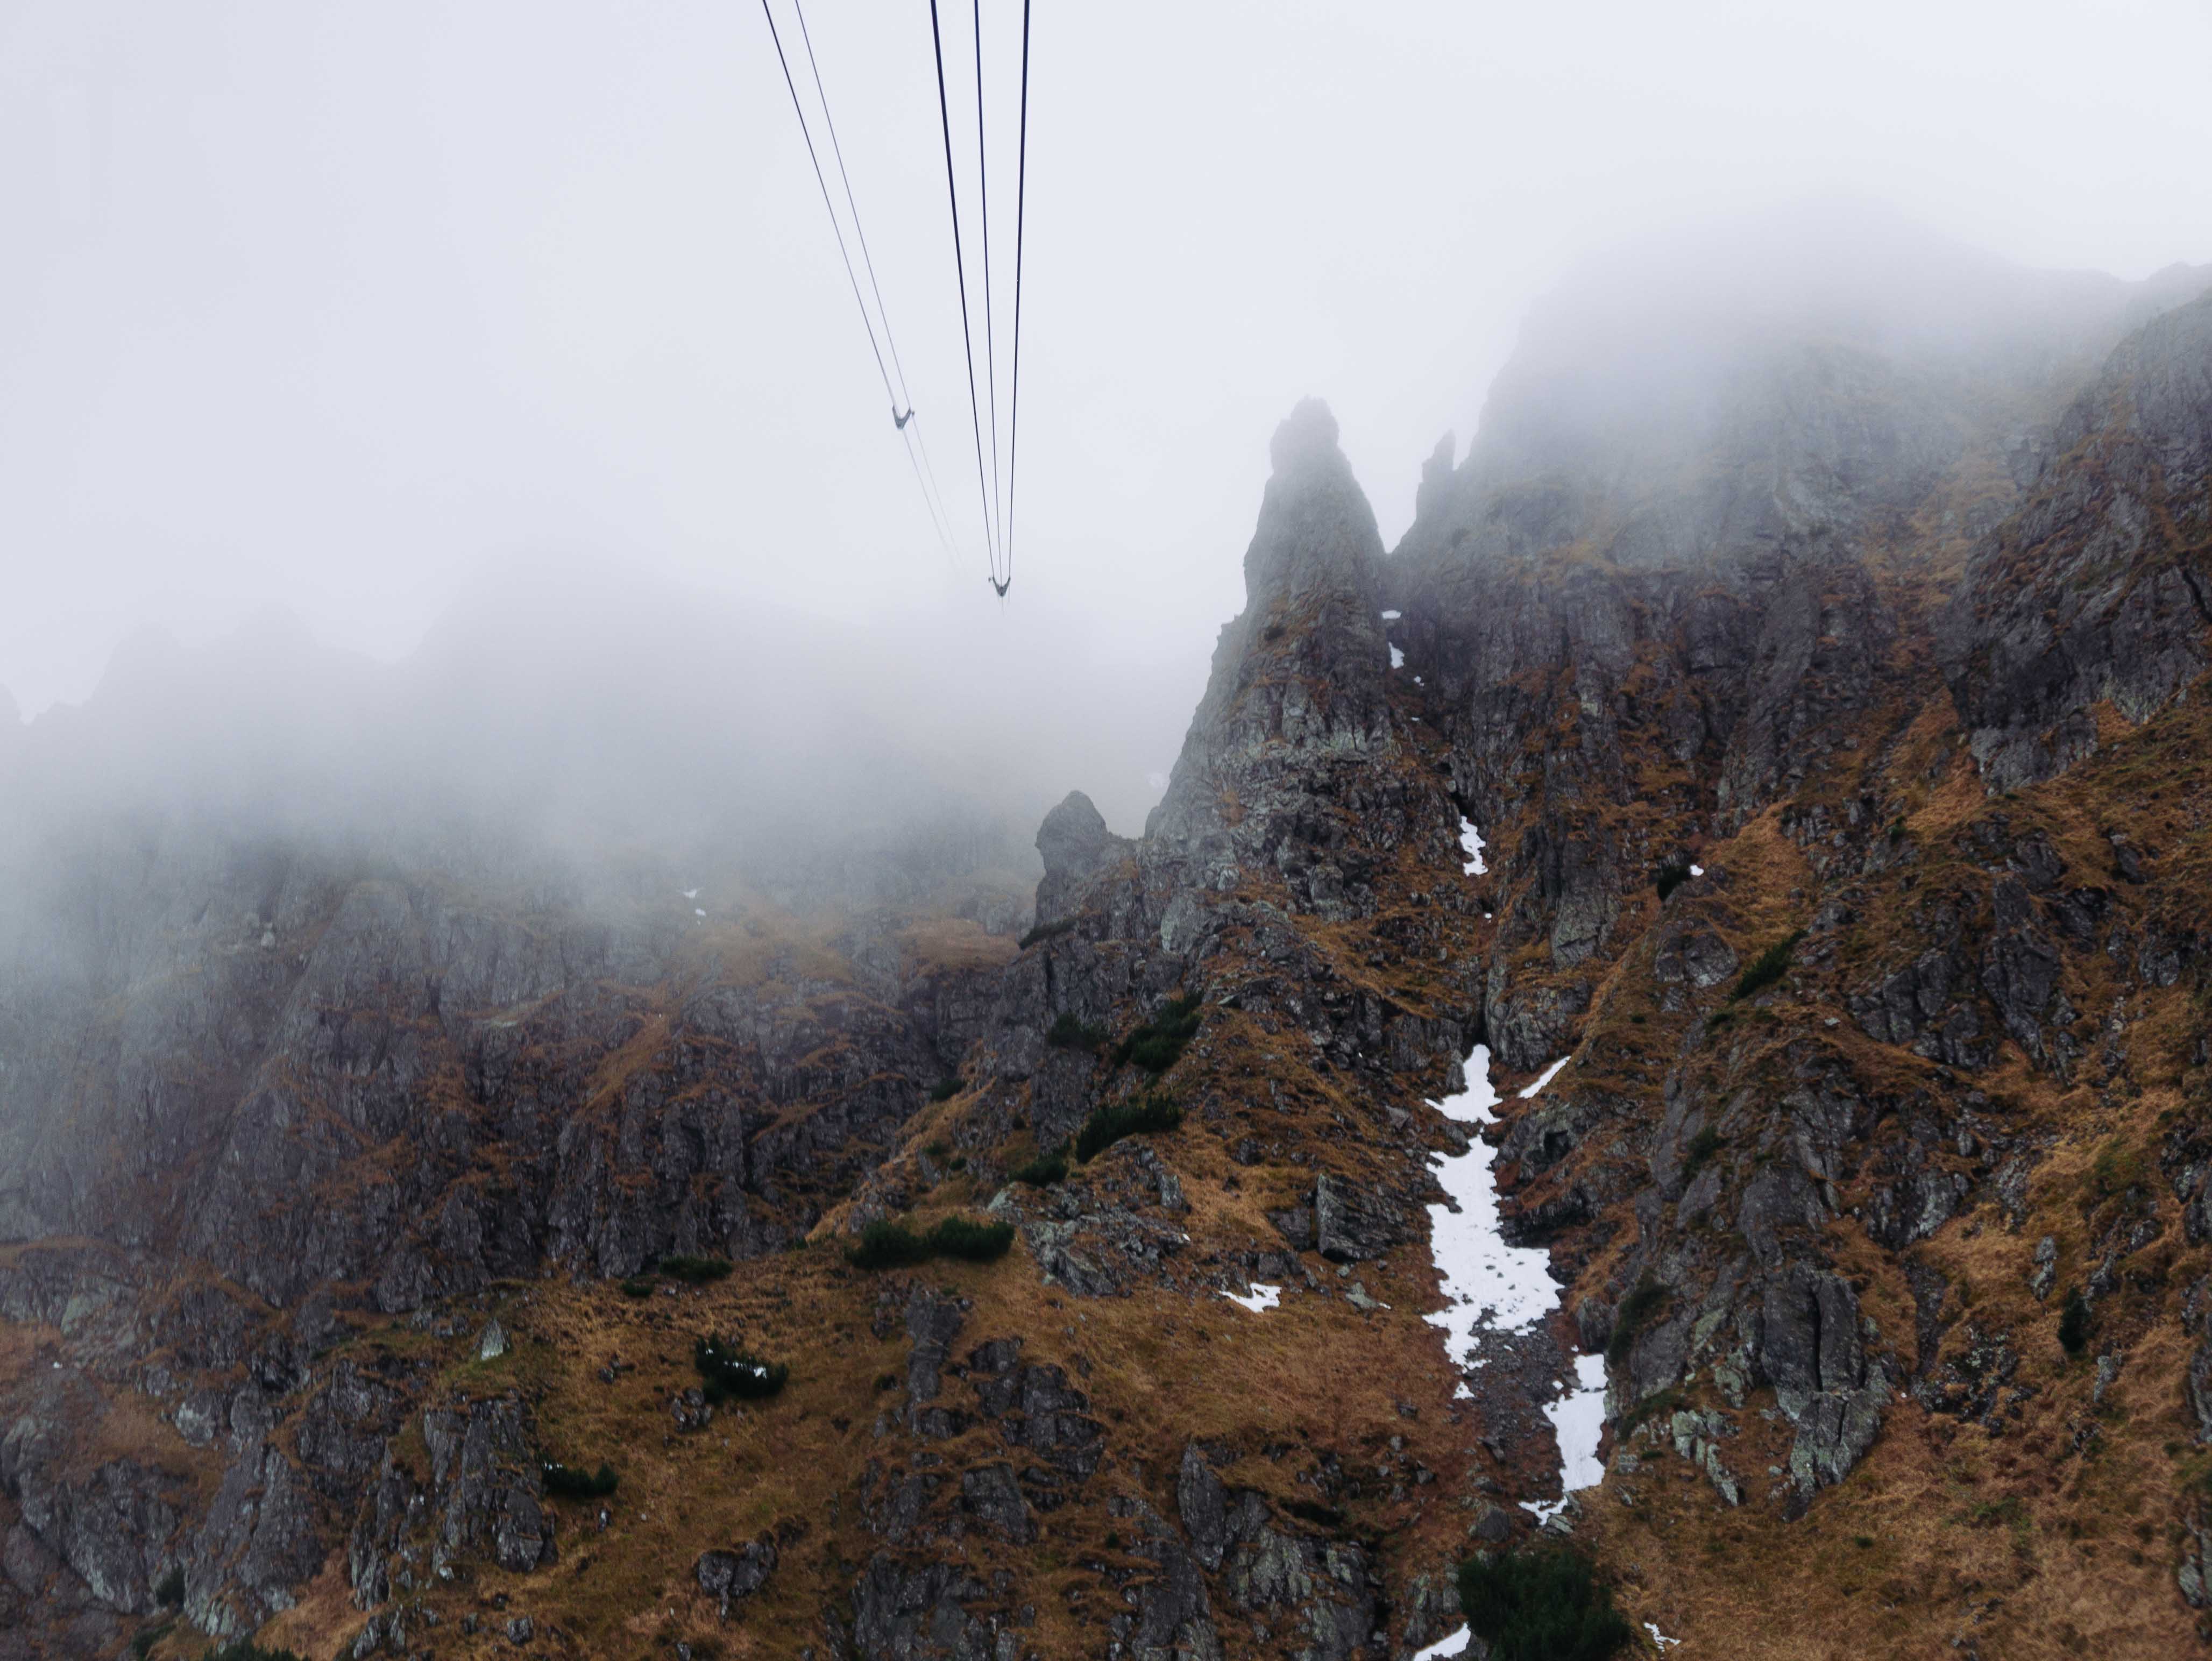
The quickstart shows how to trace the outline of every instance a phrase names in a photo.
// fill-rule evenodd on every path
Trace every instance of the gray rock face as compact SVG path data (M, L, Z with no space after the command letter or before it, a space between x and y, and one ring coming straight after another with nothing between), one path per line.
M1316 1179L1314 1208L1318 1252L1334 1262L1356 1262L1378 1258L1410 1236L1407 1218L1388 1197L1323 1174Z
M966 1606L986 1599L988 1589L962 1567L939 1562L907 1566L886 1553L877 1553L854 1582L852 1644L854 1652L866 1661L1003 1661L994 1631L999 1617L971 1613Z
M1703 1470L1723 1500L1731 1506L1741 1504L1741 1486L1721 1458L1722 1440L1735 1433L1724 1414L1715 1412L1676 1411L1671 1417L1669 1427L1676 1453Z
M116 1653L125 1639L125 1624L21 1519L3 1494L0 1494L0 1661L101 1661Z
M185 1610L201 1628L222 1636L250 1632L270 1616L294 1605L297 1591L319 1569L326 1549L319 1532L313 1494L306 1480L277 1448L256 1443L229 1467L192 1544L185 1576Z
M1164 798L1146 822L1147 864L1179 870L1181 885L1200 891L1229 888L1241 871L1279 873L1301 906L1323 916L1361 915L1374 903L1360 869L1332 857L1331 816L1358 813L1371 840L1376 816L1403 815L1396 788L1368 782L1371 760L1391 752L1397 741L1384 687L1389 651L1379 618L1380 542L1372 513L1337 445L1337 426L1324 405L1308 399L1279 428L1270 449L1274 468L1244 562L1247 607L1221 633L1207 685Z
M526 1410L518 1397L507 1397L430 1409L422 1415L422 1431L431 1458L434 1503L441 1501L438 1530L432 1555L434 1570L469 1555L486 1555L510 1572L523 1573L555 1561L556 1552L550 1520L541 1506L544 1482L527 1425Z
M1179 1514L1197 1563L1218 1576L1228 1600L1246 1616L1262 1616L1288 1646L1282 1652L1304 1661L1349 1661L1364 1653L1380 1613L1376 1569L1365 1549L1351 1543L1311 1537L1279 1520L1263 1496L1251 1490L1229 1490L1216 1476L1200 1447L1187 1446L1178 1474L1176 1494ZM1176 1601L1171 1613L1187 1622L1197 1622L1205 1613L1202 1584L1197 1598Z
M1859 1304L1847 1281L1795 1264L1766 1287L1759 1363L1776 1393L1777 1405L1798 1428L1790 1461L1790 1473L1802 1493L1839 1482L1873 1445L1890 1391L1881 1365L1869 1365L1859 1331Z
M1983 775L1994 791L2056 774L2096 745L2093 705L2109 701L2128 721L2142 722L2173 700L2212 663L2212 576L2204 569L2201 544L2212 523L2212 295L2158 317L2121 345L2060 422L2025 508L1977 546L1941 633L1945 670Z
M1103 867L1130 852L1134 844L1113 835L1087 795L1075 790L1045 817L1035 840L1046 870L1036 892L1036 921L1041 926L1056 922L1069 913L1072 901L1085 882Z
M728 1619L733 1604L760 1591L777 1566L778 1555L773 1537L764 1535L735 1550L712 1549L701 1554L695 1565L695 1574L702 1591L717 1600L721 1618Z
M0 1488L18 1506L22 1522L79 1578L93 1597L112 1609L143 1615L155 1609L154 1586L164 1565L175 1560L191 1500L185 1483L131 1459L112 1459L83 1474L75 1470L68 1426L96 1413L97 1396L82 1377L66 1371L49 1380L0 1438Z
M138 890L112 895L95 849L52 882L85 885L123 920L92 957L70 914L34 915L1 939L0 1021L0 1234L76 1234L134 1246L164 1230L247 1290L288 1306L333 1282L363 1282L373 1307L396 1313L556 1261L592 1273L623 1274L670 1252L757 1255L812 1222L818 1197L865 1171L949 1064L939 1046L978 1026L991 972L924 970L896 951L872 969L870 992L812 980L786 961L765 992L697 975L687 937L672 924L614 928L555 898L469 898L438 875L365 880L325 854L239 846L190 825L168 827ZM612 1123L591 1128L566 1113L599 1062L663 1015L663 999L621 988L665 988L669 1037L623 1083ZM338 1183L346 1162L400 1139L416 1154L386 1182ZM246 915L275 918L279 949L265 954L241 932ZM496 1184L470 1181L498 1144L510 1150Z

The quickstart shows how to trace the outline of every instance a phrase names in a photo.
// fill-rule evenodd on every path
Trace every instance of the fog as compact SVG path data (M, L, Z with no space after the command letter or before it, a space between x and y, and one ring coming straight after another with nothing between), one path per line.
M107 813L139 797L329 830L474 818L592 844L845 860L904 826L963 826L1024 856L1037 812L1077 785L1131 832L1163 785L1239 579L1273 424L1304 393L1329 398L1389 542L1407 524L1420 463L1447 430L1465 451L1524 317L1603 287L1617 330L1584 341L1594 359L1693 291L1732 326L1778 291L1816 312L1887 283L1916 304L1850 326L1964 338L1991 327L1977 272L2021 264L2057 271L2033 306L2212 256L2208 13L2197 3L1665 7L1261 3L1036 7L1028 160L1016 584L1003 604L987 590L926 6L818 0L807 20L957 546L939 546L893 428L760 12L746 4L133 5L13 0L0 21L0 760L18 806ZM983 6L1003 342L1020 9ZM1867 214L1954 239L1956 253L1865 258ZM1698 228L1749 215L1790 226L1778 266ZM964 24L947 38L956 143L973 144Z

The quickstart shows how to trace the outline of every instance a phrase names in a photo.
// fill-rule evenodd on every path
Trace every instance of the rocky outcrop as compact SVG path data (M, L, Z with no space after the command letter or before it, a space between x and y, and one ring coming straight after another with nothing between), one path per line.
M1035 840L1046 871L1036 889L1036 919L1039 926L1048 926L1063 920L1085 883L1102 868L1127 855L1133 846L1126 839L1114 837L1088 797L1079 791L1072 791L1043 821Z
M1381 544L1373 515L1337 443L1337 424L1324 404L1309 398L1280 426L1270 446L1273 470L1244 563L1246 609L1223 630L1203 696L1163 799L1146 822L1146 864L1198 904L1206 893L1228 891L1246 874L1283 883L1297 909L1329 918L1365 914L1375 904L1366 851L1418 834L1401 787L1382 766L1396 745L1396 721L1385 691L1389 655L1379 614Z
M2056 774L2097 747L2096 706L2107 703L2124 721L2139 724L2178 697L2212 664L2212 579L2202 548L2212 528L2212 294L2159 317L2123 343L2058 423L2025 506L1977 546L1942 625L1943 665L1978 766L1993 791Z
M1298 1661L1350 1661L1364 1653L1382 1618L1379 1579L1370 1552L1358 1543L1319 1537L1285 1523L1260 1494L1249 1489L1231 1490L1223 1483L1198 1445L1186 1448L1176 1488L1180 1517L1199 1564L1219 1577L1225 1601Z
M777 1566L778 1554L772 1537L763 1536L735 1550L712 1549L700 1555L695 1566L695 1575L702 1591L717 1601L720 1616L726 1620L736 1604L762 1591Z

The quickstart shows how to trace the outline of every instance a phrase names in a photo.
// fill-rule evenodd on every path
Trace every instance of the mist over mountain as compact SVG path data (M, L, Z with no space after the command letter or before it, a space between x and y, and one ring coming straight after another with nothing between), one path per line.
M392 664L326 649L279 613L201 646L134 639L90 698L0 727L0 1655L196 1657L204 1637L328 1655L831 1655L850 1660L1414 1661L1505 1644L1500 1603L1535 1585L1603 1654L1650 1635L1730 1654L2174 1655L2212 1609L2212 1075L2204 1034L2212 967L2212 267L2130 281L2003 262L1863 205L1821 203L1615 246L1536 305L1465 449L1439 442L1394 548L1329 404L1305 397L1250 446L1266 464L1235 616L1145 661L1078 631L721 602L605 565L511 564Z
M1164 743L1180 724L1172 690L1130 688L1130 706L1163 712L1125 724L1096 722L1080 658L1011 645L995 630L981 650L974 622L924 615L897 628L714 598L571 562L514 567L504 580L443 616L416 650L388 666L319 646L294 618L271 611L226 637L190 648L153 631L125 644L92 698L21 724L11 706L0 731L0 838L19 874L34 850L130 826L245 840L274 839L490 879L517 860L582 881L612 881L612 864L645 862L672 876L707 872L800 906L855 905L914 894L972 870L1034 868L1024 832L1078 773L1121 781L1103 796L1124 819L1139 818L1157 790Z

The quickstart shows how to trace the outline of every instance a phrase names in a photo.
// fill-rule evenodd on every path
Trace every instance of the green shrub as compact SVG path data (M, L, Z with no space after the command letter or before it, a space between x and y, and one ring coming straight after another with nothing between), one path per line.
M1616 1314L1606 1350L1608 1363L1618 1366L1626 1361L1638 1331L1663 1306L1668 1295L1666 1288L1646 1276L1624 1299Z
M1133 1064L1156 1076L1170 1068L1198 1031L1202 1020L1202 1003L1198 995L1170 998L1157 1018L1136 1028L1117 1047L1113 1058L1114 1065Z
M1180 1124L1182 1112L1171 1100L1147 1096L1121 1102L1103 1104L1091 1112L1075 1138L1074 1150L1078 1159L1085 1161L1126 1137L1171 1130Z
M1473 1632L1488 1645L1492 1661L1602 1661L1631 1641L1632 1628L1613 1606L1610 1590L1597 1581L1588 1559L1565 1549L1528 1549L1469 1560L1461 1566L1457 1578L1461 1606Z
M2058 1324L2057 1335L2062 1346L2069 1356L2079 1356L2087 1347L2093 1332L2094 1318L2092 1309L2079 1287L2069 1290L2063 1303Z
M932 1088L928 1095L929 1101L935 1103L945 1101L958 1094L962 1088L962 1081L956 1076L945 1079Z
M640 1277L629 1277L621 1282L619 1288L623 1295L635 1299L643 1299L652 1296L656 1288L651 1280Z
M1686 1183L1697 1173L1724 1144L1717 1127L1708 1124L1693 1137L1686 1152L1682 1178Z
M1035 1187L1046 1187L1066 1179L1069 1167L1066 1148L1065 1143L1049 1154L1042 1154L1010 1172L1011 1179Z
M1637 1401L1614 1426L1616 1438L1624 1438L1653 1417L1667 1418L1683 1405L1686 1397L1680 1389L1669 1387L1662 1389Z
M159 1607L173 1610L181 1608L185 1597L185 1586L184 1572L180 1565L173 1565L162 1575L154 1588L155 1599Z
M1654 874L1654 885L1659 900L1662 902L1680 886L1691 878L1690 862L1684 860L1660 867Z
M719 1281L731 1275L732 1264L727 1259L715 1257L679 1255L665 1258L655 1266L655 1272L670 1278L692 1284L702 1284Z
M1729 996L1731 1001L1741 1001L1765 990L1778 982L1789 966L1795 946L1804 938L1805 931L1800 928L1761 953L1744 972Z
M546 1461L543 1466L545 1493L556 1498L586 1499L604 1496L615 1492L620 1478L610 1464L601 1463L593 1473L552 1461Z
M932 1254L975 1262L989 1262L1004 1256L1010 1247L1015 1231L1012 1223L983 1222L956 1215L944 1218L931 1231L927 1238Z
M2122 1138L2114 1136L2100 1145L2089 1171L2088 1191L2093 1201L2102 1201L2142 1184L2146 1164L2142 1152L2128 1145Z
M709 1402L718 1403L726 1399L753 1400L768 1399L781 1392L788 1379L787 1365L768 1362L743 1351L720 1337L701 1337L695 1343L694 1363L702 1379L703 1394Z
M1106 1042L1107 1034L1102 1029L1085 1022L1072 1011L1061 1011L1047 1033L1047 1043L1054 1047L1096 1052Z
M855 1268L872 1270L917 1265L928 1260L931 1254L927 1242L902 1224L885 1218L867 1224L858 1244L848 1251L848 1259Z
M866 1270L917 1266L939 1256L985 1263L1004 1256L1010 1247L1015 1230L1011 1223L984 1222L957 1215L944 1218L925 1234L918 1234L902 1224L885 1219L869 1224L860 1242L848 1252L848 1260L856 1268Z

